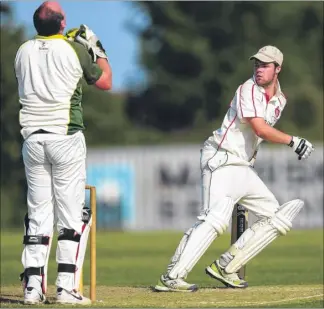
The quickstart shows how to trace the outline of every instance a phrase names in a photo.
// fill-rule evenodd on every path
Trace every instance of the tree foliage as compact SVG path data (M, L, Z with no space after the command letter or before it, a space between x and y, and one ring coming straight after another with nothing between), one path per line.
M11 220L14 224L18 221L22 222L23 217L19 213L19 209L25 209L17 207L18 212L9 219L10 213L6 208L13 204L24 205L24 190L20 190L24 187L25 182L23 166L21 158L21 142L19 120L19 106L18 101L17 86L13 70L13 66L15 54L18 48L24 39L24 30L20 27L12 27L10 20L12 11L8 4L1 2L0 9L1 19L6 19L7 22L1 24L1 76L0 74L1 88L0 96L1 102L1 225L6 225Z
M205 2L161 2L149 1L135 3L150 16L150 23L145 29L139 29L141 44L141 63L148 73L148 87L140 92L134 92L128 97L127 112L133 123L145 127L154 127L167 132L194 131L200 126L218 121L218 125L238 85L247 79L252 75L252 67L247 59L261 47L269 44L278 46L284 52L284 63L280 81L290 103L281 126L295 130L294 134L301 133L309 134L320 131L323 123L322 113L323 59L323 2L229 2L225 1ZM321 139L322 133L315 135Z

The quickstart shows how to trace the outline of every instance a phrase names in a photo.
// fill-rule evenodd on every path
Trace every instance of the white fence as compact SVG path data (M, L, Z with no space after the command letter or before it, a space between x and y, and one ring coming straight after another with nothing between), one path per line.
M183 146L162 146L91 149L88 152L87 182L97 187L98 221L100 228L119 228L135 230L159 230L163 229L183 231L193 224L200 209L201 202L199 161L200 157L200 145L185 145ZM305 200L305 207L294 222L294 228L306 229L311 228L319 228L323 226L323 145L317 145L316 150L307 161L298 161L297 156L287 147L271 148L264 145L259 153L256 165L256 170L281 203L297 198ZM254 221L254 217L249 216L250 223Z

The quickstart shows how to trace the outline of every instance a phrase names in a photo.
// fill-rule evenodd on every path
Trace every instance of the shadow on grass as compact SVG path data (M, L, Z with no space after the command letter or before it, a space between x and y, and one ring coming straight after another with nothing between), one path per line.
M1 296L0 297L0 304L19 304L23 305L24 304L22 300L18 300L10 298L10 297L14 297L13 296L7 295L3 295Z
M197 287L199 288L191 293L193 293L197 292L199 290L232 290L236 290L243 289L245 288L238 288L223 286L200 286L201 287ZM155 289L155 286L149 286L148 289L149 291L157 293L165 293L166 291L161 291ZM173 291L168 291L166 292L171 292Z
M24 300L20 300L14 299L18 296L8 295L1 295L0 298L0 305L5 305L14 304L25 305L23 301ZM47 298L44 303L37 304L40 305L51 305L55 304L55 299L50 297L49 299ZM2 306L1 307L2 309Z

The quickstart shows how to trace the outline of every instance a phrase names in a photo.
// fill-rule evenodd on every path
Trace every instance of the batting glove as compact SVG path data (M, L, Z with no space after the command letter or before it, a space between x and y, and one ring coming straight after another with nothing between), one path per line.
M100 41L93 31L87 26L83 24L82 24L78 30L75 34L75 41L79 42L81 44L86 47L86 48L92 57L93 61L95 62L97 58L108 58L102 45Z
M293 136L290 143L287 145L293 148L293 149L298 156L299 161L300 160L303 159L307 159L314 150L314 148L312 144L308 141L306 139L294 136Z

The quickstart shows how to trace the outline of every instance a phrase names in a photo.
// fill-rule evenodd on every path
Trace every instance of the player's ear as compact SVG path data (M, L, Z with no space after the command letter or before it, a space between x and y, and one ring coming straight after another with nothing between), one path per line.
M277 66L275 70L275 74L276 72L278 74L281 70L281 66Z
M66 27L66 16L64 12L62 12L63 18L61 21L61 28L63 31Z
M66 24L65 20L62 20L61 23L61 28L64 29L65 29L66 25Z

